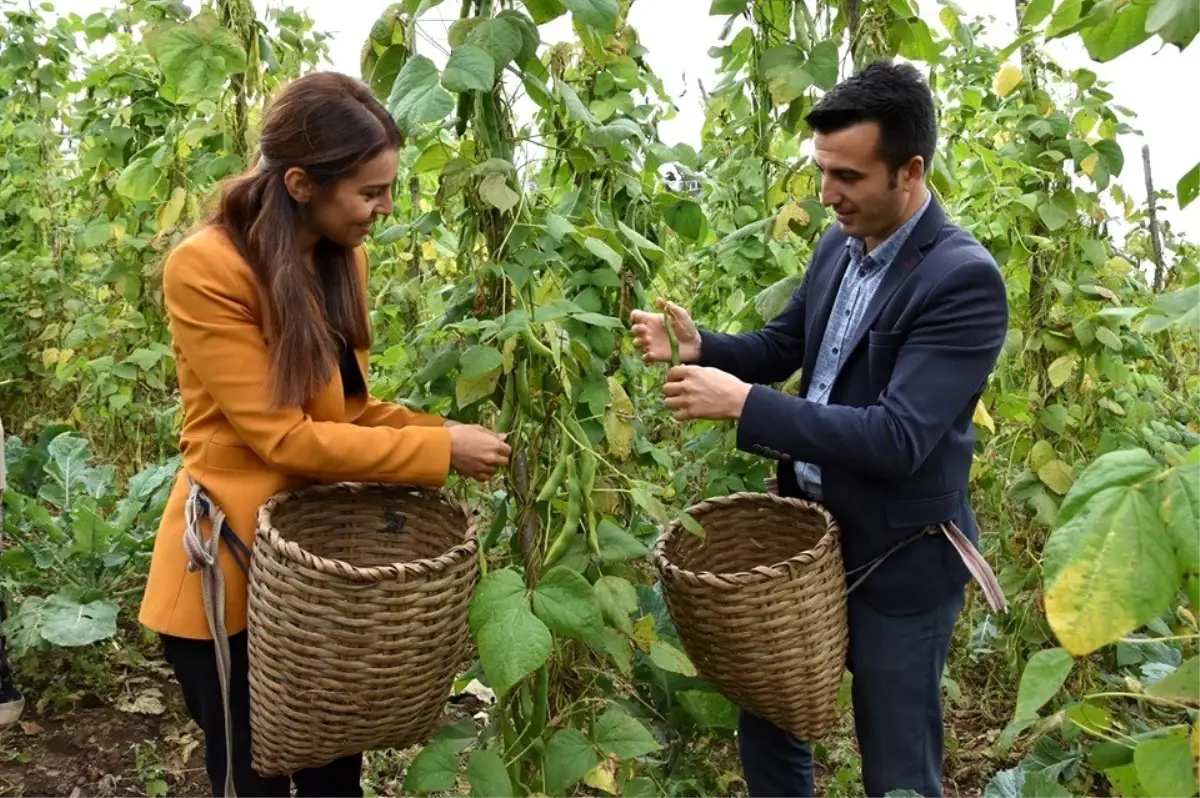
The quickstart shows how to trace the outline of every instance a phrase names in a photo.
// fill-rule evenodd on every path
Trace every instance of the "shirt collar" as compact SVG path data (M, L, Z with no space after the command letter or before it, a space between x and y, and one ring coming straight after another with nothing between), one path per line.
M870 253L865 256L865 244L863 240L857 237L851 237L847 239L846 246L855 260L869 260L883 269L887 268L895 258L911 233L926 211L932 199L932 193L929 192L921 208L890 236Z

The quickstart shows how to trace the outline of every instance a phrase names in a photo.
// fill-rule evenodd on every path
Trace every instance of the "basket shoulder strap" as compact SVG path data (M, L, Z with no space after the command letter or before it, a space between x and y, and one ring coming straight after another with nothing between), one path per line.
M188 559L188 571L200 571L204 610L214 644L223 708L225 728L226 768L224 791L226 798L236 798L233 776L232 728L230 702L231 653L225 622L225 595L223 574L219 562L219 545L227 527L224 512L212 502L204 488L189 476L190 492L185 512L186 520L183 543ZM212 534L206 539L200 524L205 517L211 520ZM233 548L235 559L242 565L238 550ZM228 536L241 543L231 532Z
M944 534L974 579L980 586L985 598L993 612L1002 613L1007 611L1007 603L1000 585L991 567L956 524L950 521L923 529L907 537L864 565L847 571L847 577L858 576L847 589L847 595L861 585L869 575L893 554L927 534Z

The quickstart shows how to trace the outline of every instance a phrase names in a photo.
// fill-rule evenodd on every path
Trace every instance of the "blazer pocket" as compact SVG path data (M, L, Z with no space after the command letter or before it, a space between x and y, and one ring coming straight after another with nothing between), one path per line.
M873 348L898 348L902 342L904 337L904 333L895 331L889 332L884 332L873 330L868 330L868 336L869 346Z
M961 506L961 491L955 491L941 495L922 499L887 502L885 509L888 525L895 529L918 528L934 525L955 519Z
M883 333L872 330L868 332L868 372L871 390L877 394L882 393L890 380L896 362L904 333L892 332Z
M207 448L206 466L220 470L233 471L260 471L266 469L265 464L250 447L222 444L210 442Z

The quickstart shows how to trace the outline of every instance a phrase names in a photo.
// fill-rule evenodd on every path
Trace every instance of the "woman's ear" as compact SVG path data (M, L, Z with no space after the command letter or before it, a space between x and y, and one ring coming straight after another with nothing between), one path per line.
M312 181L305 171L299 167L292 167L287 169L283 177L284 184L290 195L297 203L306 204L311 201L314 194L315 188Z

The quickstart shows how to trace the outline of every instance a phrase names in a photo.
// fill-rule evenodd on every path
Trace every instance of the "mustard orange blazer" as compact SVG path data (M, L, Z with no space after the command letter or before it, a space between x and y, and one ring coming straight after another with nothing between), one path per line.
M249 265L221 230L210 226L194 232L174 249L164 266L164 291L184 413L181 440L183 467L175 482L158 531L138 620L152 631L193 639L211 639L203 607L199 572L189 572L183 545L185 506L189 491L186 474L201 484L226 515L233 532L249 547L254 543L257 509L276 492L315 482L361 481L438 486L446 481L450 464L450 436L443 419L369 397L369 389L347 398L336 363L331 381L302 407L274 407L267 389L269 362L257 282ZM225 542L219 554L226 587L226 629L232 635L246 628L247 580ZM366 281L367 259L361 248L355 252L362 279ZM357 362L367 385L367 351L357 351ZM205 519L204 535L212 534Z

